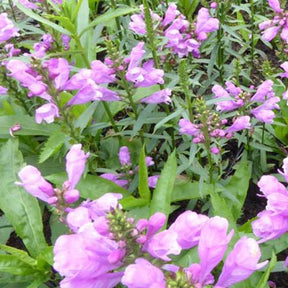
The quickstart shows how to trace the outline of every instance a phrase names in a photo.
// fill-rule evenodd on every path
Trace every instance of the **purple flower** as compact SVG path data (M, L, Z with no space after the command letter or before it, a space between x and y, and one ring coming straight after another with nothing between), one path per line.
M174 222L169 228L169 230L174 231L178 234L178 236L177 240L182 249L189 249L197 245L199 241L200 237L201 230L203 226L208 220L209 219L207 216L195 213L196 212L189 211L185 211L185 212L178 216L176 220Z
M65 284L70 282L79 283L92 283L91 287L98 287L98 285L103 283L107 274L111 271L120 267L121 265L121 256L117 259L113 256L119 249L118 243L106 237L100 235L93 227L93 223L88 223L79 230L77 234L65 235L60 236L57 240L54 247L54 267L61 275L66 277L61 283L60 287L74 287ZM110 285L109 287L114 287Z
M7 55L6 53L7 57L9 57L18 56L21 52L21 50L20 49L16 49L12 43L9 43L5 45L4 48L7 53Z
M149 176L148 179L148 186L151 188L156 188L157 183L160 176L161 175L155 175L153 176Z
M5 95L8 91L8 89L2 86L0 86L0 95Z
M176 4L174 3L169 3L168 9L167 10L165 14L165 16L162 22L162 25L165 26L171 23L180 13L177 8Z
M243 91L238 87L236 87L233 83L229 82L226 82L226 90L222 87L219 85L214 85L212 89L215 98L231 98L229 94L229 93L235 97L234 99L230 100L224 100L220 102L217 103L216 110L221 111L231 111L243 106L244 105L244 101L237 96Z
M91 79L95 81L96 84L100 84L109 83L115 82L116 78L114 69L112 69L105 65L105 64L98 60L96 60L91 62L91 66L92 72Z
M82 206L76 207L78 208L73 209L67 214L66 221L69 227L72 231L76 233L81 227L88 223L91 223L91 218L89 212L89 208Z
M130 154L129 150L127 146L122 146L120 149L119 154L118 152L119 162L120 162L122 166L127 166L125 165L129 166L131 165L130 158Z
M180 129L180 133L182 134L186 134L190 135L195 136L199 134L200 130L199 130L197 125L193 124L187 119L180 119L179 123Z
M129 181L124 179L121 179L121 175L116 174L112 173L103 173L105 174L101 174L100 177L101 177L108 180L113 182L119 186L124 187L124 188L128 185Z
M207 39L207 33L209 33L215 31L219 29L219 20L215 18L212 18L209 13L209 10L205 8L201 8L198 13L196 24L196 28L195 32L198 40L202 41Z
M266 80L259 86L256 92L252 98L251 97L251 101L264 102L268 99L269 99L275 96L275 94L273 90L273 84L274 84L272 80Z
M93 201L89 203L88 207L90 208L90 213L93 220L100 216L105 216L107 213L111 211L111 209L115 210L117 207L121 208L123 207L119 204L119 200L123 197L121 194L117 193L105 193L105 194L96 200Z
M285 217L281 215L277 215L274 213L270 211L264 210L257 215L258 219L252 222L252 226L253 232L257 237L261 238L258 242L258 243L262 243L267 241L270 240L278 238L282 235L288 231L288 217Z
M49 71L49 75L50 79L54 80L55 86L55 88L59 90L63 90L64 87L69 78L70 70L69 64L67 60L63 58L51 58L47 63L47 64Z
M97 277L93 277L91 274L91 278L84 278L84 279L76 277L67 277L63 280L60 283L60 288L75 288L73 287L82 288L97 288L95 287L104 288L111 288L116 287L119 282L120 282L122 275L123 277L123 272L114 272L110 273L106 273Z
M287 61L283 63L279 66L285 71L285 72L279 75L282 77L288 78L288 62Z
M141 258L137 258L134 264L128 265L124 272L124 276L122 278L121 283L130 288L165 288L165 278L163 272L158 268L145 259Z
M288 157L286 157L283 161L283 167L282 165L283 172L279 170L277 171L282 175L283 175L287 183L288 181Z
M164 89L159 91L158 91L147 97L141 99L142 104L143 103L156 104L164 103L169 104L171 103L171 99L170 97L172 92L171 89L167 88Z
M223 287L228 287L244 280L251 276L253 272L264 267L268 262L267 261L257 264L261 257L260 249L257 243L254 239L243 236L235 245L233 250L229 254L225 262L220 276L216 285Z
M17 182L14 184L22 186L27 192L45 202L50 203L54 201L54 195L55 197L53 186L43 178L40 172L36 167L28 165L23 168L22 169L18 174L19 177L22 182Z
M145 35L146 33L146 26L145 21L143 15L139 14L135 15L133 15L131 16L131 20L129 24L129 29L136 33L141 35Z
M275 38L281 28L281 26L273 26L271 27L270 27L266 29L262 32L262 38L266 41L270 42L271 40ZM259 29L262 30L261 28L264 27L259 25Z
M78 201L80 197L80 192L76 189L73 189L65 191L63 196L66 203L70 204L74 203Z
M44 121L48 123L50 123L54 122L54 118L57 117L59 117L59 112L58 108L55 104L51 103L47 103L36 109L35 118L36 123L40 124L41 123Z
M204 283L206 278L212 270L222 259L226 251L228 245L234 233L233 229L228 235L227 234L229 224L226 219L218 216L208 219L203 226L201 231L200 238L198 246L198 253L200 258L201 272L200 279L199 277L201 283Z
M80 144L74 144L70 149L66 156L66 169L68 176L68 180L69 190L73 190L79 181L85 169L85 166L86 160L89 156L89 153L84 154L86 153L82 150L82 145Z
M0 16L0 44L1 44L6 41L13 37L18 36L18 29L14 27L14 25L12 21L8 19L7 13L1 13Z
M241 116L237 117L233 124L224 131L227 133L231 133L243 130L244 129L249 129L251 128L250 117L248 116Z
M279 97L272 97L265 101L264 104L261 105L256 108L251 110L251 112L254 116L256 118L260 121L271 124L276 116L272 109L279 109L279 107L277 103L281 100L280 99Z
M134 83L136 87L149 87L156 84L163 84L164 82L163 78L164 74L164 71L160 69L155 69L153 60L148 61L143 64L142 68L140 67L142 58L145 53L145 50L143 50L144 42L139 42L132 50L130 57L125 61L129 61L128 69L125 77L129 81Z
M280 193L284 195L287 195L287 190L283 184L279 182L277 178L273 176L269 175L265 175L261 177L257 184L260 189L260 190L264 195L267 199L267 196L273 193Z
M278 13L282 13L283 12L283 8L282 10L280 4L278 0L268 0L269 5L274 11Z
M64 50L69 50L70 48L70 42L71 38L67 35L63 34L62 36L61 34L62 43L64 47Z

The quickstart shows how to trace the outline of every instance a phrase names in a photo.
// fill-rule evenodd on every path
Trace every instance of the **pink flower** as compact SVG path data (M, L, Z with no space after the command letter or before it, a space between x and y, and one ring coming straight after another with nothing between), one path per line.
M264 102L268 99L269 99L275 96L275 94L273 90L273 84L274 84L272 80L266 80L258 87L256 92L252 98L251 97L251 101Z
M198 252L200 259L201 270L200 283L204 283L206 278L213 269L215 267L219 264L223 257L226 251L228 245L234 233L233 229L228 235L227 234L229 224L226 219L218 216L211 218L203 225L201 232L198 247Z
M135 262L135 264L128 265L124 272L124 276L122 278L121 283L130 288L165 288L165 278L163 272L158 268L145 259L139 257Z
M243 91L238 87L236 87L233 83L229 82L226 82L226 90L222 87L219 85L214 85L212 88L212 92L214 93L214 97L217 98L231 98L230 94L236 98L229 100L225 100L218 102L217 103L216 110L221 111L231 111L243 106L245 102L241 99L237 98L237 96Z
M18 174L18 175L22 182L17 182L14 184L22 186L27 192L45 202L49 203L54 200L54 190L51 184L45 180L42 176L40 172L36 167L28 165L23 168L22 169Z
M118 154L119 160L122 166L128 165L127 166L131 165L130 158L130 154L129 150L127 146L122 146L120 149L119 153Z
M258 243L262 243L267 241L270 240L279 238L282 235L288 231L288 217L285 217L281 215L277 215L274 213L270 211L264 210L257 215L258 219L252 222L252 226L253 232L256 236L261 238L258 242Z
M207 33L209 33L215 31L219 29L219 20L215 18L212 18L209 13L209 10L205 8L201 8L198 13L196 24L196 28L195 32L199 40L202 41L207 39Z
M274 11L278 13L282 13L283 12L283 8L282 10L280 4L278 0L268 0L269 5Z
M54 118L60 116L59 113L58 107L55 104L51 103L47 103L36 109L35 119L36 123L40 124L41 123L44 121L48 123L50 123L54 122Z
M288 193L286 187L281 183L280 183L276 177L269 175L265 175L261 177L257 184L260 189L260 190L264 195L267 199L267 196L273 193L280 193L284 195L285 195Z
M180 119L179 123L180 129L180 133L182 134L186 134L194 136L198 135L200 131L197 126L198 125L193 124L187 119Z
M226 130L225 129L226 133L231 133L243 130L244 129L249 129L251 128L250 117L248 116L239 116L230 127L229 126Z
M96 84L98 84L111 83L116 81L114 69L112 69L105 65L105 64L98 60L95 60L91 62L91 66L92 72L91 76L92 80L94 80Z
M49 75L50 79L54 80L55 86L55 88L59 90L63 90L64 87L69 78L70 70L69 64L67 60L63 58L51 58L47 63L47 64L49 71Z
M161 175L155 175L153 176L149 176L148 179L148 186L151 188L156 188L157 183L160 176Z
M79 181L85 169L85 166L86 160L89 156L89 153L84 154L86 153L82 150L82 145L80 144L74 144L70 149L66 156L66 169L68 176L69 191L70 190L74 189Z
M116 174L112 173L103 173L105 174L101 174L100 177L108 180L113 182L119 186L126 188L129 182L130 181L123 179L121 179L121 175Z
M268 262L267 261L257 264L261 257L260 249L257 243L254 239L243 236L235 245L233 250L229 254L226 260L223 267L222 272L216 284L222 287L228 287L244 280L251 276L253 272L264 267Z
M78 201L80 197L80 192L76 189L73 189L65 191L63 196L66 203L70 204L74 203Z
M8 19L7 13L1 13L0 16L0 44L1 44L6 41L13 37L18 36L18 29L14 27L14 25L12 21Z
M2 86L0 86L0 95L5 95L8 91L8 89Z
M285 62L280 65L280 66L285 72L279 75L282 77L288 78L288 61Z
M169 228L169 230L174 231L178 234L178 236L177 240L182 249L189 249L193 247L198 244L200 237L201 230L203 226L208 220L209 219L207 216L195 213L196 212L189 211L185 211L185 212L178 216L176 220L174 222Z
M165 26L171 23L172 23L172 22L180 13L177 8L177 7L175 3L169 3L168 9L167 10L165 14L165 16L162 22L162 25Z
M283 167L282 165L283 172L279 170L277 171L282 175L283 175L287 183L288 181L288 157L286 157L283 161Z
M65 235L60 236L57 240L54 247L54 267L60 274L66 278L61 282L61 287L72 287L67 285L71 281L83 283L91 282L93 285L87 287L97 287L105 278L108 272L118 268L121 266L121 258L115 261L110 261L119 248L118 243L106 237L100 235L93 227L93 223L88 223L79 230L77 234ZM114 287L109 285L108 287Z
M171 102L171 98L170 98L172 90L168 88L165 88L165 89L158 91L147 97L141 99L142 104L143 103L158 104L163 103L170 104Z

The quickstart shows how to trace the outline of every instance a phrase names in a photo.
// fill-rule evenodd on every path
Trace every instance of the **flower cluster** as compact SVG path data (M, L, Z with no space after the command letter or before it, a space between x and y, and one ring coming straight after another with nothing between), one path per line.
M120 149L118 156L119 157L119 161L121 165L121 169L124 173L105 173L100 175L101 177L111 181L118 185L123 187L127 187L129 183L129 179L138 171L139 167L137 165L134 169L130 169L132 168L132 165L129 150L127 146L122 146ZM159 175L148 176L148 184L150 188L155 188L157 184L158 178L161 176ZM148 167L155 165L153 159L149 156L145 157L146 165Z
M278 103L280 100L280 98L275 96L273 89L273 80L266 80L257 88L256 93L252 96L249 92L245 92L241 89L230 82L226 82L226 90L219 85L214 85L212 89L215 98L226 98L232 100L227 100L221 101L217 103L216 110L221 111L232 111L240 108L245 106L245 110L249 109L251 114L259 121L271 124L276 116L272 109L279 109ZM258 105L255 109L250 109L250 105Z
M275 177L271 175L263 175L257 184L267 201L266 209L258 214L258 219L252 222L253 231L256 236L261 238L258 243L262 243L279 237L288 231L288 215L287 211L288 203L288 192L285 186ZM288 158L283 159L283 172L279 171L279 173L283 175L287 183L288 181Z
M60 236L55 243L54 252L54 267L64 278L60 284L60 288L73 287L114 287L120 282L129 288L150 287L189 287L202 287L216 282L211 272L221 261L227 249L229 243L233 235L233 230L228 235L228 222L225 218L217 217L208 217L188 210L179 216L169 229L159 231L166 222L165 214L157 213L151 216L149 220L141 219L137 222L125 214L118 203L121 195L109 193L96 200L83 202L79 207L69 211L67 217L67 224L74 233ZM226 288L249 277L254 271L266 265L267 261L257 264L261 256L259 247L255 240L244 236L235 245L233 250L229 253L215 287ZM183 249L189 249L198 245L199 263L194 263L186 268L179 267L170 263L170 255L179 255Z
M85 169L85 163L90 153L85 154L82 150L81 144L74 144L70 149L66 156L66 169L68 177L68 180L63 183L62 189L54 189L52 185L44 179L40 171L36 167L29 165L24 167L18 174L19 177L22 182L16 182L16 184L22 186L27 192L43 201L53 205L58 206L65 204L71 204L79 200L80 195L79 191L75 188L81 177Z
M188 56L189 52L195 57L199 57L200 53L199 49L202 41L206 40L208 36L207 34L219 29L219 20L210 16L208 9L202 8L199 10L196 22L194 23L194 27L190 27L189 21L186 20L185 16L178 11L176 4L170 3L163 19L158 15L150 11L151 17L153 21L154 29L158 35L163 36L167 39L166 47L171 49L176 54L180 57ZM131 21L128 27L134 32L141 35L146 35L146 29L143 7L141 7L143 13L131 16Z
M280 31L281 31L280 35L281 39L288 43L288 13L286 12L282 9L278 0L268 0L269 6L276 12L276 16L271 20L267 20L259 24L259 29L264 31L262 33L262 38L267 41L270 41L275 38Z

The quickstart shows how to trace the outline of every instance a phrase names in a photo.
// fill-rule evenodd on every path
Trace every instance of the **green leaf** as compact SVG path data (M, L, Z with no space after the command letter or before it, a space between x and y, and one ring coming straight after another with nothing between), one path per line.
M86 109L85 110L75 122L74 127L76 128L80 128L81 133L85 127L88 125L89 121L91 121L91 117L92 117L99 103L98 101L94 101L94 102L90 104L90 106ZM96 125L99 124L98 122ZM108 124L106 123L105 123L106 125Z
M15 275L21 275L25 276L31 274L33 274L35 270L28 264L23 262L13 255L0 255L0 271L3 272L9 273Z
M267 287L267 283L269 276L274 268L277 262L277 257L276 259L275 253L272 253L272 256L268 267L267 267L265 272L261 278L256 288L263 288Z
M81 3L77 16L77 34L79 35L81 31L82 31L87 27L89 26L89 4L88 0L82 0ZM84 49L87 49L88 47L87 43L88 37L88 35L83 33L80 39L82 45Z
M183 181L181 181L177 180L174 186L172 195L171 196L171 202L175 202L185 200L189 200L193 199L202 198L205 196L209 195L211 190L211 186L208 184L204 183L203 182L201 186L199 182L187 182L187 180Z
M17 135L37 135L50 136L54 131L59 130L59 126L55 124L40 124L42 125L36 124L36 123L34 118L26 115L11 115L7 116L1 116L0 119L0 135L10 136L9 129L16 124L21 124L21 129L13 134Z
M12 226L9 222L6 216L4 215L3 214L0 218L0 242L1 244L5 244L10 237L11 232L13 231L13 227Z
M83 29L79 35L80 39L81 38L83 34L91 28L101 23L104 23L109 22L114 19L120 16L122 16L139 11L139 8L134 8L129 7L125 8L119 8L116 10L110 12L106 12L105 14L99 16L93 21L85 28Z
M170 208L171 198L176 177L177 166L177 162L175 150L168 158L167 162L166 162L159 178L155 189L153 195L150 208L150 216L157 212L162 212L168 217L170 212Z
M13 247L8 246L0 244L0 248L1 250L6 252L14 256L18 259L27 264L31 266L36 266L37 262L34 258L31 258L28 254L28 253L22 250L17 249Z
M45 143L40 154L39 159L39 163L43 163L45 161L61 149L61 148L65 142L66 139L68 138L66 134L60 131L55 131L57 132L53 133Z
M149 203L151 196L151 195L148 184L148 174L146 162L145 157L145 150L144 145L141 150L139 162L139 184L138 188L140 197L147 200L148 204Z
M227 203L225 199L226 198L221 197L217 191L214 190L216 189L211 189L210 196L211 201L213 209L213 215L215 216L219 216L223 217L227 219L231 228L235 229L236 232L237 230L236 219L235 219L230 207Z
M241 215L241 211L245 201L249 186L251 175L251 166L252 168L251 162L247 162L247 156L242 157L241 161L234 166L235 172L230 181L228 185L222 186L225 192L226 200L232 211L232 213L236 221ZM231 198L228 197L231 196Z
M142 207L148 205L148 203L147 199L138 199L132 196L130 196L125 198L121 200L120 201L120 202L124 209L129 210L133 208L137 208Z
M77 184L77 188L80 192L81 193L81 197L92 199L90 200L96 199L100 197L106 193L111 192L115 193L119 193L126 197L130 196L130 192L123 188L124 187L119 186L113 182L98 176L92 175L87 175L86 177L81 179L79 183ZM46 179L53 183L54 184L61 186L63 182L67 180L67 176L66 173L57 173L59 174L55 174L47 176Z
M60 26L48 20L33 12L31 9L27 8L21 4L18 1L14 4L16 4L17 8L23 12L25 14L35 20L48 26L61 33L61 34L65 34L69 36L71 36L71 33L67 30Z
M37 199L28 193L22 188L15 185L15 181L17 181L17 174L23 166L23 159L18 147L18 143L17 139L10 139L1 147L0 152L0 207L4 212L9 221L13 226L16 232L22 239L31 256L36 256L47 247L47 245L43 233L43 229L41 213Z

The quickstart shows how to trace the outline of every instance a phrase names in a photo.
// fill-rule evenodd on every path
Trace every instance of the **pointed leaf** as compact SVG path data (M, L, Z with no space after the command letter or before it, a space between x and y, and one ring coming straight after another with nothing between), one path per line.
M5 215L13 226L16 232L22 239L26 247L32 256L36 256L47 247L47 245L43 233L43 229L41 213L37 199L29 194L22 188L15 185L15 181L18 181L17 174L23 166L23 159L21 153L18 149L18 143L17 139L10 139L1 147L0 152L0 209L4 211Z
M177 165L175 150L168 158L167 162L165 164L160 177L158 180L157 185L154 191L151 203L150 210L150 216L157 212L163 212L168 218L170 211L170 207L171 197L176 177Z
M148 185L148 174L146 162L145 157L145 149L146 148L142 147L140 155L139 164L139 188L138 186L139 193L141 198L146 199L148 203L149 203L151 195Z

